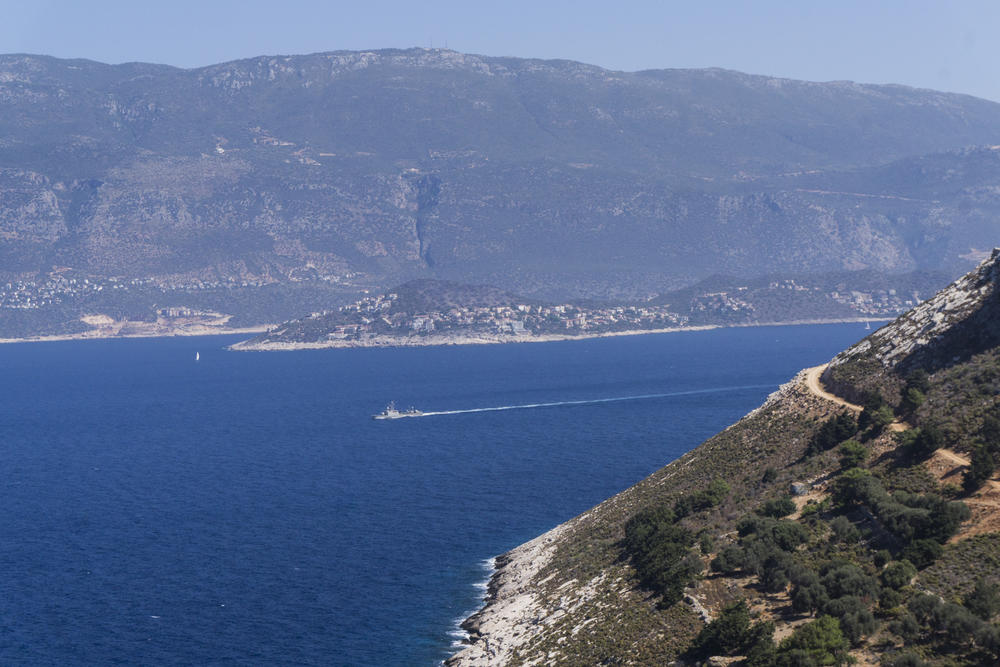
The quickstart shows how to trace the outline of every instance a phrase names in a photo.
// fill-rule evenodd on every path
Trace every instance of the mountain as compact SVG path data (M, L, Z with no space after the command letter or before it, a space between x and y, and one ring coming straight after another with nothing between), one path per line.
M0 55L0 332L76 332L84 314L147 320L164 307L222 312L242 326L274 322L352 301L360 295L419 277L485 284L534 298L637 299L684 287L719 272L746 277L869 270L892 273L933 270L955 276L974 265L1000 234L996 186L1000 162L1000 105L971 97L896 86L801 82L713 69L616 72L574 62L483 57L444 50L411 49L262 57L188 70L138 63L118 65L26 55ZM113 300L64 288L60 278L116 287Z
M462 625L471 633L469 646L448 661L449 665L516 664L666 664L670 662L770 666L817 664L950 665L996 664L1000 656L1000 562L1000 483L994 474L1000 447L1000 257L998 248L978 268L824 365L803 371L745 418L631 488L497 559L484 608Z

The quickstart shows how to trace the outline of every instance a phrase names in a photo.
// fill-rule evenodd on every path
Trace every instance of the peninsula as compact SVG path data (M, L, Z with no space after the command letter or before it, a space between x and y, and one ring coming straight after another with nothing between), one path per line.
M544 664L739 664L760 667L803 665L993 665L1000 659L1000 487L995 468L1000 455L1000 248L980 267L819 368L804 370L743 419L638 484L531 541L498 557L483 609L465 621L469 644L447 662L448 666Z
M284 323L249 340L230 346L235 350L287 350L350 347L414 346L547 341L702 329L726 326L880 320L892 317L918 302L920 293L929 293L941 275L922 273L873 279L871 275L843 275L741 280L719 276L682 290L661 295L639 302L612 303L589 301L548 302L517 296L497 288L426 279L408 282L387 292L363 298L345 306Z

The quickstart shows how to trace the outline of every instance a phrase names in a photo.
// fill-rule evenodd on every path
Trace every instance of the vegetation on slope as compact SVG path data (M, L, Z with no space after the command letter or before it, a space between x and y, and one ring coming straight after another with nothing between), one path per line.
M960 293L941 297L966 306L963 315L933 334L931 353L926 340L889 365L879 353L906 344L900 334L875 352L846 355L828 374L839 393L862 405L841 405L811 393L800 377L759 410L644 481L571 521L552 562L538 575L540 597L571 612L518 650L515 661L660 664L677 659L695 663L713 657L757 667L862 663L892 665L991 665L1000 663L1000 572L996 555L1000 542L1000 484L993 479L1000 452L1000 340L990 344L989 329L974 338L962 318L977 322L997 311L992 290L984 289L970 309ZM922 326L919 314L904 324ZM975 353L962 352L972 342Z

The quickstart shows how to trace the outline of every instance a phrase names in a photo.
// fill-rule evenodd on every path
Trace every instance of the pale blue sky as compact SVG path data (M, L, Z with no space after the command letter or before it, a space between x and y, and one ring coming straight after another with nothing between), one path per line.
M257 55L431 45L487 55L573 59L621 70L679 67L724 67L748 72L813 80L847 80L882 83L891 82L972 94L1000 101L1000 2L993 0L962 1L786 0L673 2L650 0L498 0L486 3L480 0L353 0L349 2L292 0L163 0L151 3L145 0L0 0L0 53L24 52L85 58L114 63L137 60L192 67Z

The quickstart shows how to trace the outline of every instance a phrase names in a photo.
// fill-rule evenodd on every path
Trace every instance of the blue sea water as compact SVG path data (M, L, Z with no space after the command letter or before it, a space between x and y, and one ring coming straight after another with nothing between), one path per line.
M456 621L478 606L488 559L574 516L666 464L743 415L802 367L819 364L865 334L860 324L733 329L520 345L259 353L228 353L222 348L236 339L220 337L13 344L0 347L0 664L434 664L451 653ZM431 412L611 398L622 400L372 421L388 400Z

